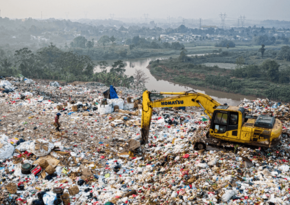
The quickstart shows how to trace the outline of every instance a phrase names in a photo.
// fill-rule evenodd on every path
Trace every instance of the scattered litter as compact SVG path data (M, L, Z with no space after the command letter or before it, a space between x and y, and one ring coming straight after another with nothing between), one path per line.
M153 110L148 144L140 145L141 134L140 130L142 109L140 97L143 90L133 90L122 87L115 88L116 95L110 93L111 88L98 83L74 83L74 85L61 85L57 82L49 83L40 81L36 83L27 83L14 79L9 81L2 80L0 86L18 87L17 92L2 93L0 100L1 104L0 129L0 204L63 204L68 205L89 204L93 205L100 204L112 205L117 204L269 204L289 204L290 200L289 190L290 172L289 168L290 130L289 104L273 102L266 99L258 99L254 101L243 100L240 106L249 110L253 115L266 114L274 116L283 122L283 135L281 144L276 149L262 149L258 147L249 147L227 143L219 147L214 147L204 150L196 150L193 145L197 139L205 138L210 121L199 108L174 109L168 108L157 108ZM56 113L60 113L61 130L57 132L53 124ZM106 91L108 96L103 96Z

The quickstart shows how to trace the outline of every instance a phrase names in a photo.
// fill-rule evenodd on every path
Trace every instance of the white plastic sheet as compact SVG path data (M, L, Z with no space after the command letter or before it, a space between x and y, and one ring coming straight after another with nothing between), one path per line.
M24 78L24 82L28 84L34 84L35 83L32 79Z
M224 202L228 202L235 194L236 196L236 191L234 190L226 190L222 197L222 201Z
M27 151L29 151L30 145L31 144L35 142L32 141L26 141L22 143L17 146L16 145L16 149L22 152Z
M40 145L40 149L35 149L35 142L30 144L30 146L29 150L34 154L37 156L45 156L49 154L54 147L54 144L47 141L46 140L38 139L38 141L47 145L48 149L49 150L46 150L42 147Z
M47 205L54 205L54 201L56 198L56 194L51 192L46 192L48 193L44 194L43 199L44 204Z
M124 108L124 100L119 98L120 99L110 99L106 100L110 103L108 104L112 104L112 106L116 106L116 105L120 107L118 108L123 110Z
M113 112L113 108L112 104L104 105L100 105L99 103L98 107L98 111L101 115L106 114L112 113Z
M15 89L15 88L9 81L5 80L1 80L0 83L0 87L10 90L14 91Z
M1 80L0 82L0 86L3 87L8 86L12 86L12 85L9 81L5 80Z
M11 145L8 141L8 136L7 136L3 134L1 135L0 136L0 160L3 160L9 158L13 155L14 150L14 146Z
M50 86L59 87L60 87L59 83L56 81L54 82L50 82Z
M129 110L134 108L134 103L128 103L124 104L124 110Z
M28 97L33 97L33 94L30 92L25 92L21 94L25 96Z

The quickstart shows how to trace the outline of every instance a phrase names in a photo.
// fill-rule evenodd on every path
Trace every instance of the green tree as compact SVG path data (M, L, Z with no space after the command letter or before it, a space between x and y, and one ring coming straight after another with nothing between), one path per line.
M290 61L290 47L288 46L283 46L279 52L277 56L278 61L279 60L283 60Z
M132 44L136 46L139 45L140 37L139 36L135 36L134 38L133 36L132 43Z
M105 61L100 61L98 64L102 70L102 72L105 72L107 67L108 67L108 63Z
M105 35L101 37L98 42L99 45L103 45L103 47L105 47L107 43L108 43L112 40L106 35Z
M72 48L73 47L85 48L86 46L87 39L86 38L82 36L77 36L79 37L74 38L73 42L71 44Z
M23 48L19 50L16 50L15 52L15 56L17 67L19 67L20 72L25 76L33 76L34 71L32 67L35 64L34 55L31 50L30 50L27 48Z
M279 80L279 74L280 76L279 69L279 65L276 61L272 60L266 60L266 62L265 60L261 66L262 69L266 71L267 77L273 82L278 82Z
M289 67L288 69L284 69L280 71L279 78L279 83L289 83L290 80L289 75L290 77L290 72Z
M114 43L116 39L113 35L112 37L111 35L110 40L113 44Z
M114 62L111 69L110 68L110 72L111 72L115 73L114 72L120 75L124 74L125 70L126 69L124 69L126 65L122 60L117 60L119 61Z
M184 45L179 43L180 42L172 42L171 44L171 48L176 50L180 50L180 49L184 48Z
M266 49L265 50L265 45L263 43L261 47L259 50L260 53L261 51L262 59L264 54L264 53Z
M182 48L180 54L179 59L181 62L185 62L187 58L187 50L184 48Z
M236 59L237 68L241 68L244 64L245 63L245 59L241 56L240 57Z
M233 41L227 40L222 40L221 42L217 43L216 43L215 47L225 47L229 48L232 47L230 48L235 47L235 43Z
M86 47L90 49L91 48L93 47L93 42L91 41L87 41L86 46Z

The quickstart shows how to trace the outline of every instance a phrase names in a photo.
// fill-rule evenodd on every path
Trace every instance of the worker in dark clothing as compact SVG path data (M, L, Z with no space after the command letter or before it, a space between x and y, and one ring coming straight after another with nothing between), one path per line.
M56 130L59 131L61 130L59 129L60 127L59 119L61 114L59 113L57 113L55 118L55 122Z

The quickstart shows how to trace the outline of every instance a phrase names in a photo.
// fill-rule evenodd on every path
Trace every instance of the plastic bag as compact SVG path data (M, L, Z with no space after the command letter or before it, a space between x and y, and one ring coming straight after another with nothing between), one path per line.
M287 165L282 165L279 167L279 171L280 170L283 172L288 172L289 170L289 166Z
M116 106L116 105L120 107L118 108L123 110L124 108L124 100L119 98L120 99L109 99L107 100L109 104L112 104L112 106Z
M50 82L50 86L59 87L60 87L59 83L56 81L54 82Z
M226 190L222 197L222 201L225 202L229 201L235 194L236 196L236 191L232 190Z
M8 142L8 138L7 136L3 134L4 135L0 135L0 160L3 160L9 158L13 155L14 150L14 146L13 146Z
M29 151L30 144L35 142L32 141L26 141L22 143L17 146L16 145L16 149L22 152L27 151Z
M32 79L24 78L24 82L28 84L34 84L35 83Z
M128 103L124 104L124 110L129 110L134 108L134 103Z
M113 108L112 104L104 105L100 105L99 103L98 107L98 111L101 115L106 114L112 113L113 112Z
M1 87L12 86L12 85L9 81L5 80L1 80L0 83L0 85Z
M22 93L22 95L29 97L33 97L33 94L30 92L24 92L26 93Z
M54 201L56 198L56 194L51 192L46 192L48 193L45 193L43 197L43 201L45 205L54 205Z
M35 141L36 142L30 144L30 151L37 156L45 156L49 154L54 147L54 144L47 141L45 140L39 139Z

